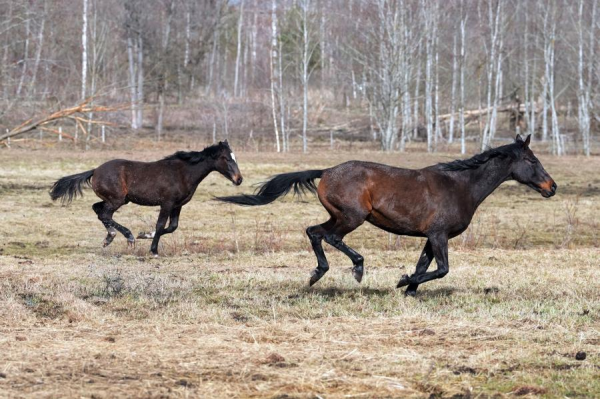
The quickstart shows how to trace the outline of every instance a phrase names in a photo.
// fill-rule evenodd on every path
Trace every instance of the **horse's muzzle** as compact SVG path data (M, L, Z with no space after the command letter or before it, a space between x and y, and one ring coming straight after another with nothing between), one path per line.
M548 181L541 185L541 189L540 191L543 197L545 198L549 198L555 195L556 193L557 188L557 184L553 181Z
M235 178L234 177L233 181L236 186L237 186L241 185L243 181L243 177L241 176L239 176Z

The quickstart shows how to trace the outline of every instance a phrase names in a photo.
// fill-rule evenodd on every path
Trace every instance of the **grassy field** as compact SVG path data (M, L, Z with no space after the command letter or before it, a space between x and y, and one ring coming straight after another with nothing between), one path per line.
M319 152L307 156L236 152L246 182L238 188L216 174L203 181L191 203L184 207L177 232L162 239L159 259L149 257L150 242L139 240L135 249L129 249L121 235L106 249L100 247L106 232L90 207L97 199L91 190L67 208L51 203L47 191L56 178L94 168L112 158L153 160L169 154L174 148L136 152L96 151L92 152L0 150L0 397L309 397L387 397L472 398L527 396L586 398L600 396L600 264L599 241L600 159L539 157L560 188L551 200L513 182L504 184L481 206L469 230L451 242L449 276L421 286L417 298L407 298L394 287L402 274L412 273L424 240L392 236L367 224L348 236L347 242L365 257L365 277L360 285L352 278L349 258L326 246L332 269L317 285L308 289L308 276L317 263L304 232L306 227L326 220L326 213L315 198L286 199L264 207L248 209L213 202L212 196L251 191L250 186L275 173L331 166L349 159L364 159L413 168L454 159L456 155L386 154L375 152ZM134 232L153 230L158 211L129 204L114 217ZM576 360L577 352L585 352L586 360Z

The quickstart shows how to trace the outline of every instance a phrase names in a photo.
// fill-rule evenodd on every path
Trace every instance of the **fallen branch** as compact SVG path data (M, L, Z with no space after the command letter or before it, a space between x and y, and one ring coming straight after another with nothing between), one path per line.
M96 113L121 111L124 110L129 109L129 105L108 106L96 105L91 104L92 98L89 98L78 105L72 107L57 111L48 115L38 118L33 118L26 121L20 125L14 128L10 131L0 136L0 141L6 140L8 138L23 134L41 127L45 125L60 119L67 118L75 119L76 122L83 131L86 132L82 125L82 121L86 123L89 121L84 117L78 116L78 114L84 115L91 112ZM109 124L98 121L97 124Z

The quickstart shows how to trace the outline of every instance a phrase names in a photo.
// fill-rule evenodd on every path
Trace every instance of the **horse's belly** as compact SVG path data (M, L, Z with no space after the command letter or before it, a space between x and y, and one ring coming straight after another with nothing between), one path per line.
M395 234L400 235L423 237L426 235L418 228L420 227L415 225L405 218L389 218L375 210L367 217L367 221L375 226L380 228L385 231Z

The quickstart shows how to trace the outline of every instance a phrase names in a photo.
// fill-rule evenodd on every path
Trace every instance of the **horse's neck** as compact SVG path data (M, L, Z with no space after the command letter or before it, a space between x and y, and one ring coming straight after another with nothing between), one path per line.
M476 208L501 184L510 178L510 168L511 160L508 158L493 158L484 165L472 171L469 181L472 197Z
M188 172L190 176L192 184L196 186L213 171L215 170L214 166L214 162L211 158L197 164L192 165L188 165Z

